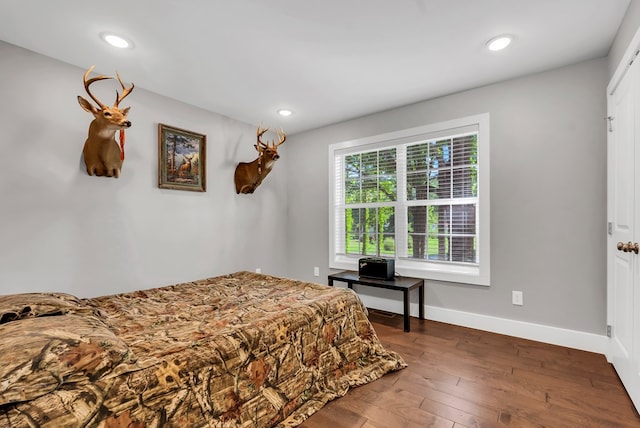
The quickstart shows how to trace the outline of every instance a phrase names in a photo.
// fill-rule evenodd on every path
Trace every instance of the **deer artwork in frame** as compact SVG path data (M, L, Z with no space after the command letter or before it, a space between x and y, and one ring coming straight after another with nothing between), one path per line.
M250 163L240 162L236 168L234 178L236 190L236 194L252 194L265 178L271 171L275 163L279 158L277 150L280 145L284 143L286 139L286 135L283 130L276 130L278 142L273 141L265 143L261 140L262 136L270 129L258 126L257 133L257 142L254 146L258 153L258 157Z
M122 108L118 107L121 101L131 93L134 88L134 84L127 88L116 71L117 78L122 88L122 95L116 91L116 100L112 108L104 104L90 92L89 85L102 80L113 79L113 77L101 75L88 79L88 77L94 68L92 65L84 74L83 79L84 86L87 93L97 105L97 107L81 96L77 96L79 104L82 108L93 115L94 119L89 126L88 135L83 148L83 155L88 175L105 176L119 178L124 158L124 145L125 141L124 130L130 127L131 123L127 118L130 107ZM120 134L120 145L116 142L115 135L118 130Z
M204 192L206 191L206 135L174 127L160 123L158 127L159 144L158 149L159 154L158 167L158 184L160 188Z

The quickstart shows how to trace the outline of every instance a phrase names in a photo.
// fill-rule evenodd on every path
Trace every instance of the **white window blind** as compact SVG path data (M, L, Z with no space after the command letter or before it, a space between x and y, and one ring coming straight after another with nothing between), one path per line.
M473 133L431 140L406 146L406 164L407 202L409 206L407 215L410 249L407 256L419 260L425 259L443 262L477 263L476 239L477 235L477 180L478 176L477 159L477 131Z
M395 203L397 199L396 148L392 148L347 154L342 157L343 170L340 178L341 192L345 198L340 203L341 207L336 213L344 223L342 240L344 247L344 254L395 257Z
M341 143L330 147L330 161L334 171L329 184L332 195L330 225L332 230L331 255L331 267L354 269L357 259L364 256L378 256L396 259L396 268L400 274L473 283L488 284L488 232L488 199L481 201L481 196L488 195L488 114L352 142Z

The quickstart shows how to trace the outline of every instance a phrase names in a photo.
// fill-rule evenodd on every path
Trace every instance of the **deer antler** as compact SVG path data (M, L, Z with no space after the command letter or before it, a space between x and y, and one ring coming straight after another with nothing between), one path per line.
M96 65L92 65L84 74L83 79L85 89L88 94L96 103L101 109L105 108L104 104L103 104L90 92L89 87L94 82L107 79L112 79L112 77L101 75L87 80L87 78L92 71Z
M276 133L278 137L278 141L277 143L273 140L266 143L262 142L261 137L271 128L263 128L259 125L257 132L257 139L256 150L261 151L258 147L259 144L262 148L262 149L271 148L275 150L280 145L284 143L286 139L286 135L283 129L276 129Z
M276 129L276 133L278 137L279 141L276 145L274 141L274 148L275 148L284 143L286 139L286 134L282 128L279 130Z
M260 152L264 149L268 147L268 142L266 145L261 139L262 135L266 133L269 129L270 128L263 128L260 126L258 126L257 133L257 144L255 145L256 149Z
M119 95L117 90L116 93L117 97L115 102L114 107L117 108L120 102L128 95L129 95L134 88L134 86L133 81L130 88L126 88L120 77L119 73L117 71L116 73L117 77L120 84L123 90L123 91L122 95Z

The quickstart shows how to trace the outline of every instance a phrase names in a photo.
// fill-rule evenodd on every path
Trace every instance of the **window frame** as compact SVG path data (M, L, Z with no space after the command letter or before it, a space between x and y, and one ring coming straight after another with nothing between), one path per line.
M406 238L402 229L406 229L406 221L396 222L396 247L395 266L396 274L433 280L486 286L490 285L490 146L489 112L465 117L363 138L331 144L328 151L329 171L329 268L336 269L357 270L359 256L336 253L337 239L342 239L343 230L337 230L336 213L337 201L343 194L336 192L338 171L336 158L345 154L375 150L449 136L474 130L478 133L477 142L478 146L477 161L478 170L477 185L477 246L478 264L452 262L442 263L436 261L418 260L401 257L399 248L406 246ZM396 218L406 217L406 211L411 202L406 200L406 171L397 170L398 195L394 204ZM342 183L339 190L345 190Z

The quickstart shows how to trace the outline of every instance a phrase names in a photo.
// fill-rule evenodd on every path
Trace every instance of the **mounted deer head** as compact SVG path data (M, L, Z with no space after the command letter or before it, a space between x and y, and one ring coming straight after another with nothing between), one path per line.
M103 104L90 92L89 87L93 82L114 78L102 75L86 80L95 66L91 66L85 73L83 77L84 86L87 93L99 107L93 106L90 102L78 95L78 102L83 109L92 114L94 118L89 127L88 136L83 149L84 159L88 175L119 177L124 157L124 129L129 128L131 124L127 117L130 107L119 109L119 103L133 91L134 83L127 89L117 72L117 78L122 88L122 95L116 91L116 103L111 107ZM115 139L115 132L120 130L120 147Z
M253 193L272 169L275 162L279 157L277 150L278 146L284 143L286 139L286 135L283 130L275 130L278 137L278 142L273 141L265 143L262 142L261 138L270 128L262 129L260 125L257 130L257 142L254 146L259 153L258 158L249 163L241 162L237 165L234 176L236 189L237 194L241 193L245 194L249 193Z

